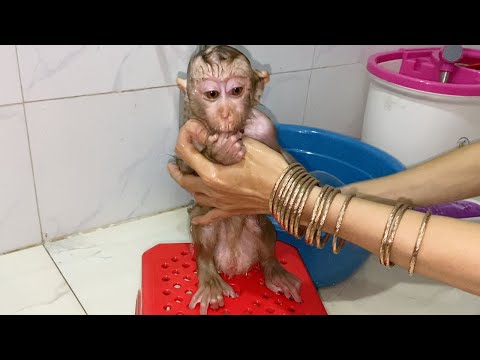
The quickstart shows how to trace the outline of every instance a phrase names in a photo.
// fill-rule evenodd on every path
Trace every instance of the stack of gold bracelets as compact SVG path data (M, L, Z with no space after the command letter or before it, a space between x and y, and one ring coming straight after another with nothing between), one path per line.
M332 202L340 190L329 185L322 185L320 194L315 202L310 221L307 227L300 226L300 218L307 200L312 190L319 185L319 181L315 178L299 163L291 163L284 171L276 183L270 197L269 208L271 214L283 229L298 239L304 236L306 243L321 249L325 247L331 235L325 232L322 236L322 231ZM379 258L382 265L390 268L395 265L390 259L391 250L397 229L404 214L407 210L412 209L411 205L400 202L393 209L386 224L380 247ZM338 241L338 236L345 213L350 202L355 195L350 193L346 198L340 210L333 235L332 244L332 252L338 255L345 242L344 238ZM427 212L424 217L413 251L408 272L412 277L420 247L431 213Z

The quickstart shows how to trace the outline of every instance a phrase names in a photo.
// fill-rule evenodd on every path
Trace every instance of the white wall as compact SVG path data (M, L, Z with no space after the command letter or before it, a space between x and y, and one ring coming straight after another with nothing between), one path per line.
M52 45L44 46L22 45L2 45L0 51L0 252L6 252L110 224L169 210L186 204L191 198L171 180L165 168L174 147L178 130L179 108L179 92L174 84L178 72L185 72L188 59L195 47L191 45L102 45ZM368 82L365 69L366 57L375 52L401 46L247 45L241 46L254 61L270 68L273 74L263 102L275 119L280 122L315 126L356 137L360 136Z

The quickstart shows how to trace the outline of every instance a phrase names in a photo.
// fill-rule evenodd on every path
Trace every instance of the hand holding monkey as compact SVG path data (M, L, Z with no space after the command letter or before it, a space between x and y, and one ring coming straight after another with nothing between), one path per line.
M231 135L227 133L215 134L208 137L205 152L206 156L220 164L225 165L231 165L239 162L243 157L245 155L246 149L241 140L242 136L242 132L238 132L235 134Z
M192 218L192 224L207 225L219 219L230 217L234 215L244 214L251 215L269 213L268 205L270 194L279 176L289 164L282 155L261 142L248 137L243 137L243 145L246 150L244 160L230 166L220 166L207 159L194 147L193 143L206 145L209 138L208 132L203 124L195 120L188 120L180 129L176 146L176 152L199 176L183 174L175 164L168 164L168 170L173 179L183 188L192 193L198 205L213 208L206 214Z

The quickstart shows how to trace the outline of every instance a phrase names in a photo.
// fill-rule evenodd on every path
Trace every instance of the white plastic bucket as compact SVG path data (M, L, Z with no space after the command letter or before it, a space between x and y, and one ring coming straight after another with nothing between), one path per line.
M480 62L480 51L469 49L463 49L463 59L468 65L455 65L449 68L450 74L448 83L441 83L439 74L442 70L441 49L407 49L374 55L369 59L368 70L371 78L365 111L361 140L386 151L407 166L411 166L429 159L459 146L467 144L480 138L480 71L476 70L475 64Z

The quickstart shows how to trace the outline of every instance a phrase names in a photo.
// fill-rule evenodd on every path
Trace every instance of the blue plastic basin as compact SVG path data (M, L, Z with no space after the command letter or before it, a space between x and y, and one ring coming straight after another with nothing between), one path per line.
M344 184L385 176L404 170L405 166L392 156L372 146L353 138L332 132L310 127L294 125L277 124L280 145L291 154L309 171L319 170L332 175ZM306 244L303 239L296 239L279 227L277 223L271 218L276 228L278 240L292 245L297 248L317 288L329 286L342 282L358 270L371 253L347 241L338 256L333 254L331 249L331 238L325 247L321 250Z

